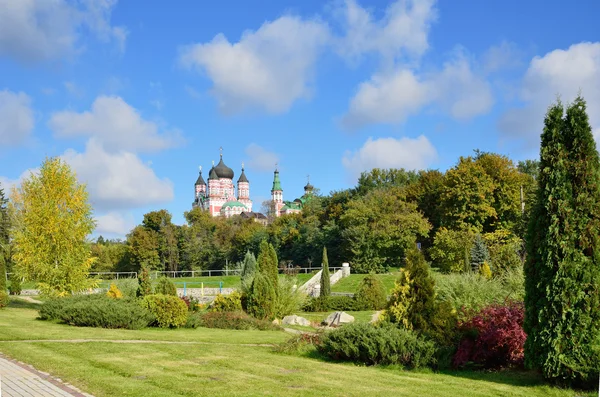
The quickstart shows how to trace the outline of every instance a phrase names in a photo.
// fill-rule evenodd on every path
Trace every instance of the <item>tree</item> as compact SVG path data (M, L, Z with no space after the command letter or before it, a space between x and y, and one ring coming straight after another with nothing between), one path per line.
M596 382L600 365L598 353L594 348L600 338L600 288L600 254L598 236L600 228L600 161L589 123L584 100L580 96L567 109L565 118L563 105L559 102L551 106L546 115L541 141L537 196L527 237L527 259L525 265L526 308L524 328L528 336L525 345L525 356L527 365L541 370L546 378L557 383L576 386L590 385Z
M327 297L331 295L330 277L329 266L326 247L323 248L322 270L320 282L320 296Z
M470 251L470 259L471 269L474 271L479 271L480 266L485 263L489 262L490 256L487 247L480 234L476 234L473 244Z
M414 183L419 179L419 174L414 171L407 171L403 169L385 169L375 168L370 171L361 173L357 184L356 191L360 195L364 195L372 190L393 187L404 187Z
M266 276L259 272L256 275L252 283L251 292L248 297L247 309L249 314L260 319L270 319L274 314L276 299L276 295L271 282Z
M9 237L10 221L8 211L8 201L5 196L4 191L0 184L0 293L6 291L6 270L9 259L10 252L9 247Z
M277 257L274 249L272 245L265 240L263 240L260 245L257 261L259 273L263 275L268 280L272 287L275 292L277 290L278 280L278 276Z
M94 223L85 185L79 184L68 164L58 158L48 158L41 166L38 174L33 173L23 181L19 189L13 189L12 202L14 209L14 251L15 271L23 275L28 279L38 281L38 287L43 293L53 295L64 295L89 288L93 282L87 276L92 263L87 237L94 229Z
M417 204L406 201L406 195L402 189L397 188L382 189L372 190L364 196L358 196L349 201L346 210L340 219L343 241L351 255L352 269L358 273L376 272L380 273L385 271L389 268L399 266L407 248L415 245L418 236L425 237L430 229L430 224L417 209Z
M136 295L139 297L143 297L147 295L152 295L152 286L149 271L147 266L142 266L138 279L138 287Z
M127 242L131 256L132 261L134 265L134 270L137 271L144 267L148 267L151 270L165 270L162 266L159 251L159 235L155 230L146 228L140 225L135 227L127 236Z
M254 278L256 273L256 268L257 266L256 259L253 253L248 250L245 256L244 261L241 278L241 286L242 292L247 293L250 289Z

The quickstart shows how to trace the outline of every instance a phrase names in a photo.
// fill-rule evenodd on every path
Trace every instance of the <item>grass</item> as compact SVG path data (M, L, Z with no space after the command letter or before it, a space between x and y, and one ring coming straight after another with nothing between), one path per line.
M312 322L320 323L328 317L332 313L335 311L331 311L329 312L303 312L295 313L299 316L303 317ZM370 322L371 318L375 311L349 311L345 313L352 315L355 319L356 322Z
M478 397L497 396L541 396L572 397L583 394L568 390L561 390L544 385L536 375L528 372L455 372L433 373L429 371L405 371L398 368L367 367L327 362L306 356L275 353L271 347L247 344L279 343L290 336L280 331L238 331L207 329L185 330L167 330L149 329L137 331L80 328L36 320L37 312L15 301L6 309L0 311L0 351L9 356L33 365L38 369L52 374L98 397L111 396L137 396L152 397L225 395L230 396L314 396L329 395L360 396L364 395L401 396L425 395L446 396L465 395ZM129 343L108 343L120 339L156 341L193 341L199 344ZM53 342L52 339L94 339L97 341ZM26 339L30 341L14 342Z
M342 279L335 284L331 286L331 292L350 293L356 293L361 282L367 274L352 274L347 277ZM381 274L375 275L380 278L389 294L394 286L394 284L399 275L398 271L391 273L385 274Z

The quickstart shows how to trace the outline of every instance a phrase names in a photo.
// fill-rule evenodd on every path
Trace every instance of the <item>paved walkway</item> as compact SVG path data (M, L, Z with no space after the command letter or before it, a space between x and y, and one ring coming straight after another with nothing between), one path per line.
M0 395L3 397L94 397L90 395L80 392L73 387L65 384L51 377L47 374L37 371L29 366L4 357L0 355Z

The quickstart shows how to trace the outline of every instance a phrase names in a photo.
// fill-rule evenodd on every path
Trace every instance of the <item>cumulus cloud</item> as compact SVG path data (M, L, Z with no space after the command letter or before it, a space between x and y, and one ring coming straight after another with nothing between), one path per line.
M62 157L75 171L79 180L87 185L92 204L97 210L102 211L137 207L168 202L172 200L174 196L173 184L169 179L159 178L149 166L143 162L136 154L124 151L117 153L108 152L93 138L88 141L83 154L69 148Z
M389 73L376 74L368 81L359 85L356 95L351 99L348 111L342 118L342 125L348 129L357 129L366 125L378 123L391 124L398 124L404 122L408 116L417 113L429 105L435 105L453 117L459 119L466 119L488 112L493 104L493 98L490 86L486 80L474 71L472 64L464 54L459 53L450 61L446 62L440 71L429 73L422 73L406 68L400 67Z
M422 135L417 138L413 139L405 137L399 139L391 138L385 138L375 139L369 138L361 148L354 152L347 152L342 159L342 164L353 177L359 176L361 172L370 170L374 168L386 168L425 169L435 162L438 158L436 149L426 137Z
M483 55L482 59L483 63L483 69L488 73L492 73L504 69L512 68L521 65L522 51L513 43L504 41L497 45L491 46Z
M248 166L253 169L260 171L271 171L275 168L275 164L279 162L279 157L275 152L271 152L256 144L252 143L246 147L245 152L249 159L248 162Z
M28 137L33 129L34 125L34 119L33 112L31 108L31 100L29 96L22 92L16 93L6 90L0 91L0 145L12 146L20 143Z
M72 111L63 111L54 113L49 121L49 126L54 132L56 137L67 138L82 136L93 137L96 143L101 143L107 150L114 151L121 150L150 152L168 148L177 144L180 140L177 132L170 132L160 133L158 126L154 123L143 119L139 112L118 96L100 96L94 102L91 110L80 113Z
M533 146L537 144L543 127L544 114L548 106L559 96L564 101L572 101L580 92L587 102L588 115L597 140L600 136L600 42L591 43L585 42L572 45L567 49L557 49L542 56L537 56L532 59L522 82L519 97L525 106L512 108L502 115L498 124L500 131L509 139L524 140L526 144Z
M180 61L183 66L204 72L213 82L212 95L217 99L219 108L225 114L235 113L251 108L257 108L272 113L281 113L289 109L295 100L310 97L314 66L317 56L329 39L329 30L327 25L319 21L290 16L284 16L274 21L265 23L256 31L246 31L237 43L230 43L223 34L218 34L210 42L191 45L181 49Z
M123 214L119 212L109 212L105 214L95 216L96 224L95 234L105 234L123 236L130 232L135 226L135 222L131 214Z
M85 0L77 2L62 0L0 0L0 55L6 55L23 62L31 62L55 59L73 54L80 50L78 46L83 30L91 32L100 40L106 42L115 42L120 51L124 50L127 33L125 27L111 26L110 19L112 10L116 4L117 0Z
M403 56L414 57L419 57L429 48L428 35L431 24L436 20L437 16L435 5L435 0L401 0L394 2L388 6L383 17L379 21L374 17L373 12L362 7L354 0L345 0L340 6L334 9L334 13L341 20L344 33L342 37L337 40L337 51L347 59L356 60L366 53L378 53L385 59L391 61Z

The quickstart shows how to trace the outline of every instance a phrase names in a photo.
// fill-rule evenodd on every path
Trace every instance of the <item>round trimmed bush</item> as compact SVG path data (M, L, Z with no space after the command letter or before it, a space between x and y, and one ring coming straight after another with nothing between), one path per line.
M169 295L173 296L177 296L177 290L175 285L171 280L166 277L162 277L158 278L154 289L154 293L157 294Z
M222 312L229 312L242 311L241 294L237 290L228 295L224 295L218 294L213 302L209 308L209 311Z
M142 301L142 306L150 311L156 319L155 324L162 328L176 328L185 325L188 317L188 308L184 301L175 296L160 294L146 295Z

